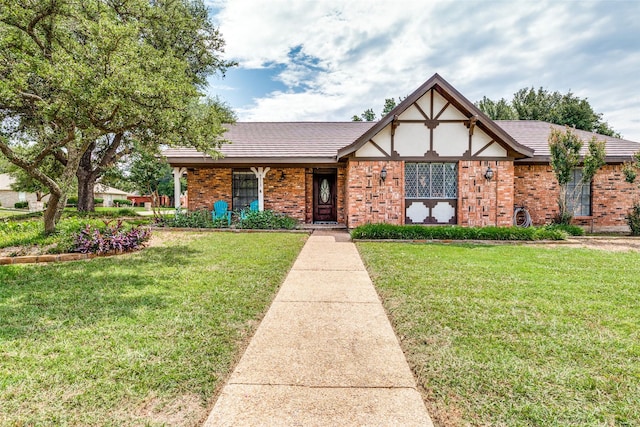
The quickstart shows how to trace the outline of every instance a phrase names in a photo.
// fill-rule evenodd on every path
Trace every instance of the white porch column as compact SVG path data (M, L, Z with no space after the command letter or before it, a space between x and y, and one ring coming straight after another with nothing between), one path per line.
M264 195L263 191L264 185L264 178L271 167L251 167L251 169L254 173L258 180L258 193L259 211L264 211Z
M182 168L178 167L173 167L174 185L174 206L176 209L180 209L181 205L180 201L181 189L180 179L187 170L183 166Z

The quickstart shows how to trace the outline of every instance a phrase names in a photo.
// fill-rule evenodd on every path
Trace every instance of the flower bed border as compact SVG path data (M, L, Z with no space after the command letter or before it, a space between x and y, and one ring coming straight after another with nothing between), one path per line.
M0 265L26 264L33 263L65 262L67 261L86 260L94 258L98 255L93 254L71 253L67 253L63 254L56 254L34 255L27 256L5 257L0 257Z

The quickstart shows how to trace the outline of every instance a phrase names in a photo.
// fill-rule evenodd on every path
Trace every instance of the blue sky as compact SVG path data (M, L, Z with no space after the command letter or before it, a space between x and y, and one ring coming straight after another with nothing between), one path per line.
M226 40L225 58L239 61L239 66L228 71L225 79L210 78L209 94L219 96L228 102L242 120L269 121L341 121L372 107L379 115L385 98L407 96L436 71L470 100L509 98L520 88L534 86L564 93L570 90L576 95L588 99L596 111L627 139L640 140L640 2L635 0L583 1L486 1L338 0L207 0L211 15Z

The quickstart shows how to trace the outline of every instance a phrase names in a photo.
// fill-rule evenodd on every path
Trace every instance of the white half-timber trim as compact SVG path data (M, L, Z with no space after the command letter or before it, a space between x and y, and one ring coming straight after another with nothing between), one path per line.
M412 202L406 210L406 216L414 223L424 223L429 215L429 210L425 204L421 202Z
M432 215L438 223L447 223L455 217L455 209L447 202L438 202L432 210Z
M264 179L267 173L270 169L270 167L251 167L251 169L257 178L258 180L258 191L259 211L264 211Z
M174 207L179 210L181 206L180 200L181 190L180 178L187 172L187 169L183 167L182 168L178 167L173 167L174 185Z

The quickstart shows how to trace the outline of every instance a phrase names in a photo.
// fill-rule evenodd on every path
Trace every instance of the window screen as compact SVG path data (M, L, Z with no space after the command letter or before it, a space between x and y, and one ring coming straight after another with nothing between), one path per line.
M249 206L251 202L258 199L258 179L252 171L238 170L233 170L233 185L232 192L233 190L232 210L240 210Z
M566 201L568 210L573 212L575 216L591 216L591 187L590 183L581 183L582 175L582 169L574 169L572 172L572 178L567 187L567 200Z

